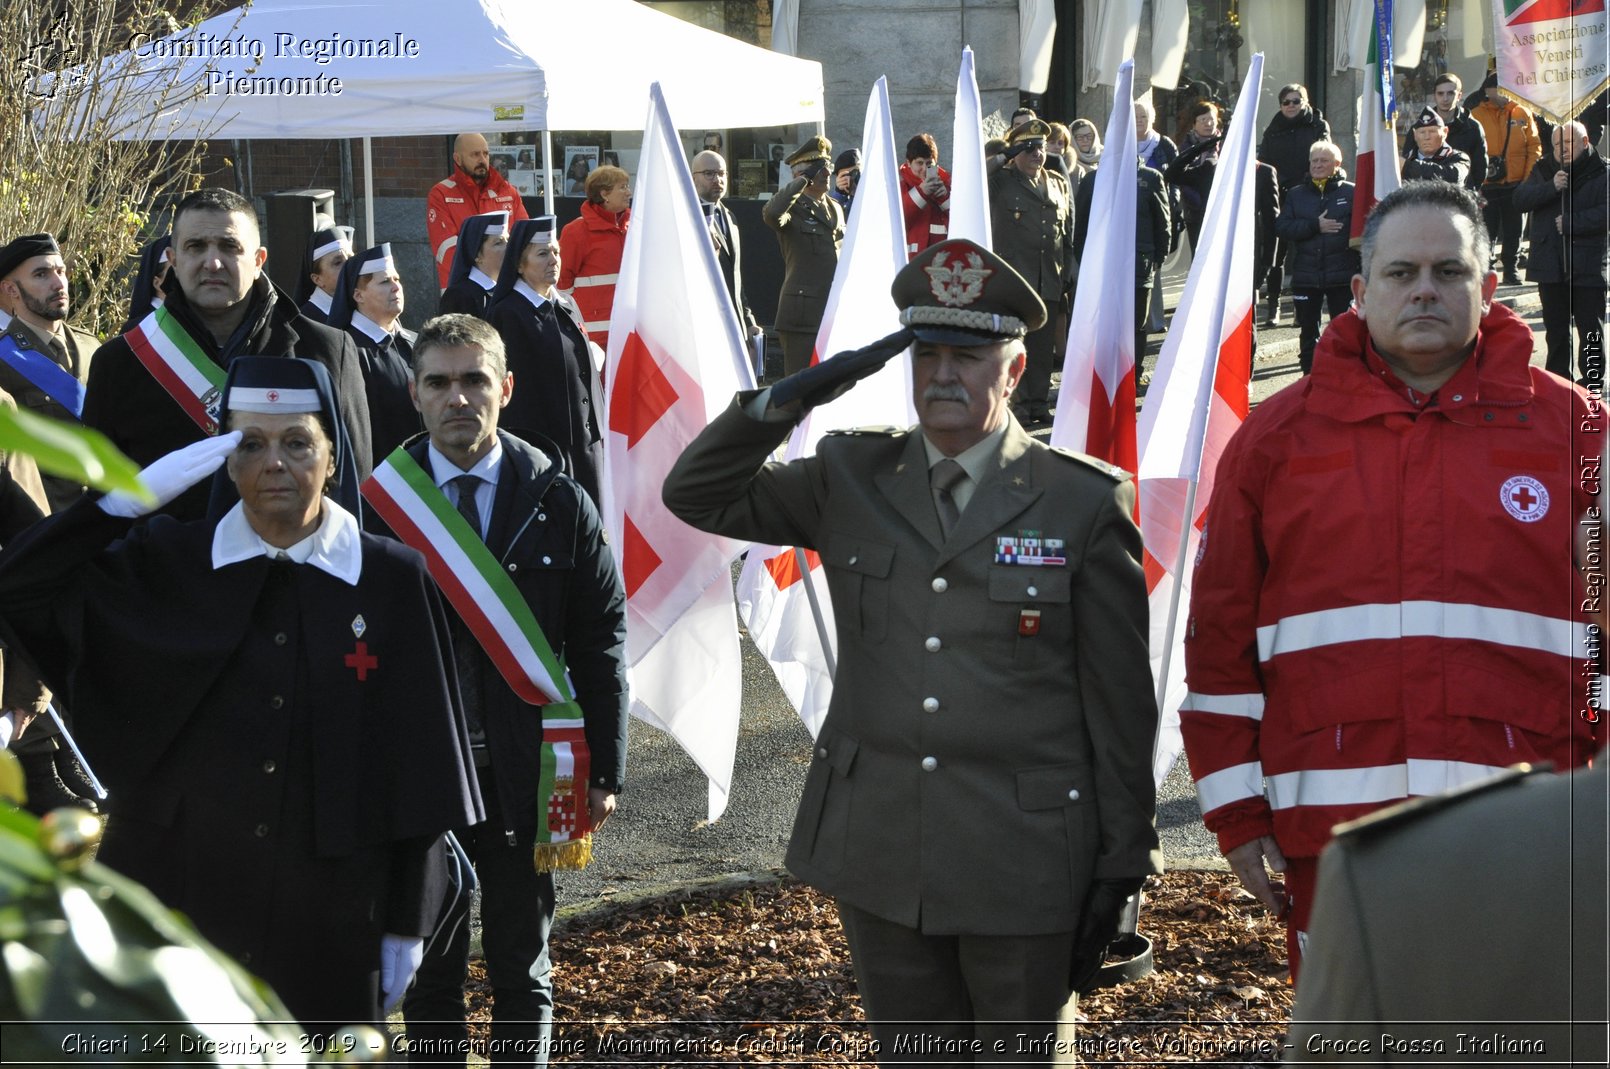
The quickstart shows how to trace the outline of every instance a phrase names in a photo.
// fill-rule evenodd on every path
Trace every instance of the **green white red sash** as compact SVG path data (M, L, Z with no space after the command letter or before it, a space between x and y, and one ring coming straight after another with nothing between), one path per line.
M204 433L211 435L217 432L221 393L226 377L226 370L215 363L165 308L158 307L123 336L138 359Z
M539 795L544 801L538 817L535 864L538 871L584 868L591 856L590 821L587 804L590 764L582 710L575 700L567 673L516 586L483 541L414 458L399 446L360 487L363 496L403 542L424 554L432 577L508 684L522 700L541 708L543 733Z

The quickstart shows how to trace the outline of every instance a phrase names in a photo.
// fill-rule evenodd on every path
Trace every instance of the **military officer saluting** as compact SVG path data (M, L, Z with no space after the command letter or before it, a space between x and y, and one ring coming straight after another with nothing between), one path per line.
M1049 418L1049 386L1057 344L1055 312L1073 281L1076 268L1074 210L1067 180L1058 172L1047 168L1045 144L1051 128L1040 119L1031 119L1010 131L1005 164L991 173L988 180L994 249L1028 284L1053 313L1023 341L1028 361L1013 406L1021 421L1041 421Z
M785 263L785 278L780 292L775 326L783 345L785 373L791 374L809 365L834 274L845 229L844 210L828 194L831 181L831 143L816 135L783 161L792 167L794 178L763 207L763 218L777 233Z
M0 389L11 395L19 405L40 415L70 423L79 422L90 361L100 342L93 336L66 324L70 303L67 269L56 239L47 233L19 237L0 249L0 311L11 317L0 337ZM65 508L83 492L83 487L71 480L47 474L42 477L52 512Z
M858 352L840 354L761 392L745 393L690 444L665 482L665 504L692 526L734 537L816 549L825 565L836 618L839 658L832 703L817 740L786 860L793 873L837 898L866 1011L883 1052L982 1049L1049 1061L1052 1023L1114 933L1121 904L1160 866L1150 762L1156 715L1147 656L1147 608L1132 484L1121 471L1078 454L1051 449L1027 435L1008 407L1025 367L1023 336L1046 321L1043 301L1003 259L967 240L951 240L924 251L898 274L892 291L907 329ZM834 398L916 340L911 374L918 427L828 435L815 456L785 464L766 462L808 408Z

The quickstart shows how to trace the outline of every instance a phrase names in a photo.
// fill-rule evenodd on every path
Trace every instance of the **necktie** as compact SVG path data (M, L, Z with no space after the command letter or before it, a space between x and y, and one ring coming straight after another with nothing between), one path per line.
M486 757L483 729L480 716L482 704L482 681L480 644L466 627L455 628L455 658L458 671L460 690L477 766L485 765ZM483 480L476 476L464 475L450 480L457 493L457 509L476 534L484 539L476 493Z
M965 469L954 459L944 458L930 469L930 480L942 533L947 539L959 519L960 510L952 493L967 476Z
M483 481L477 476L466 475L454 478L452 482L457 492L457 510L476 534L484 539L484 534L481 517L476 498L477 490Z

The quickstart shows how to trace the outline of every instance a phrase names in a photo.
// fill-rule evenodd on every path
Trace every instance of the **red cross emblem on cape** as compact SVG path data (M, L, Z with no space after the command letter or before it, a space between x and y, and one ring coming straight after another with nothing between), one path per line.
M378 669L378 658L368 653L367 642L357 641L353 652L346 655L344 661L346 667L356 670L358 682L366 681L369 671Z

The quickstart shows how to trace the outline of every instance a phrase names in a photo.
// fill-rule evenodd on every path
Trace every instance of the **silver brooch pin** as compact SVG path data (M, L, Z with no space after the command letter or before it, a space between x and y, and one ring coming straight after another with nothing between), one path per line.
M366 623L361 613L352 620L351 629L356 638L361 638L367 629Z

